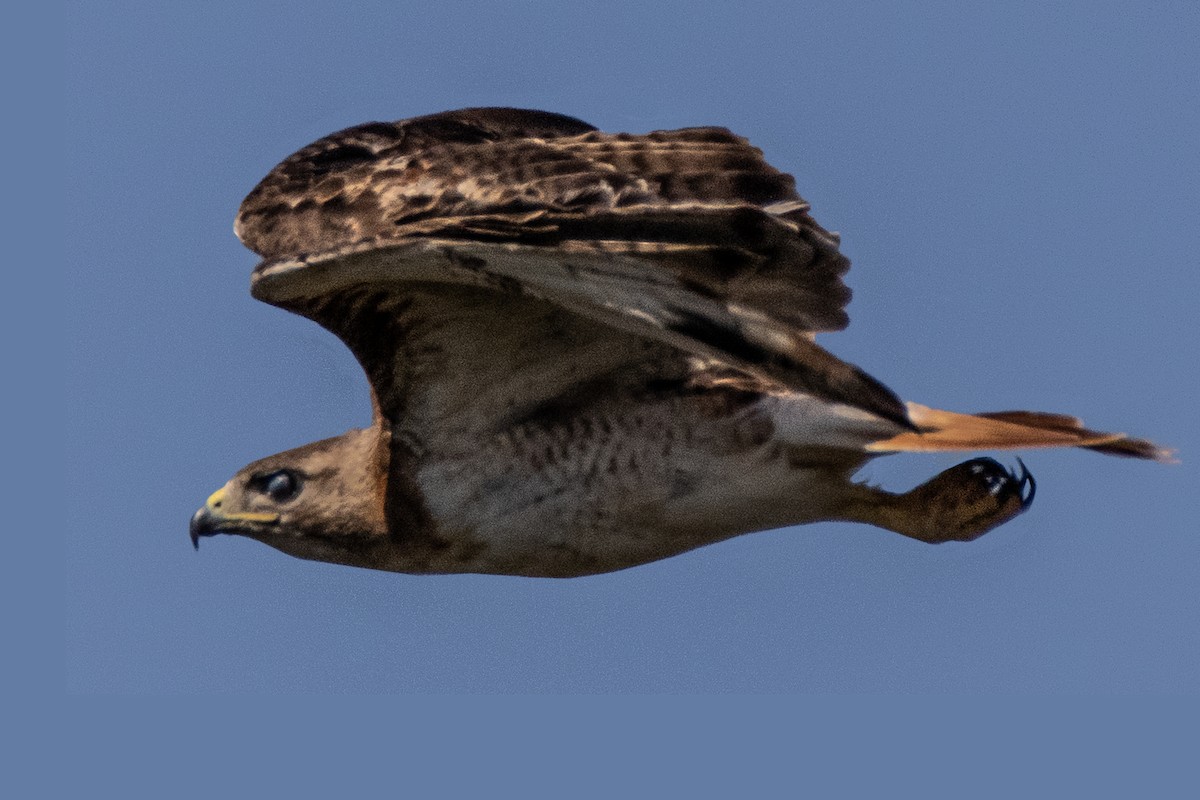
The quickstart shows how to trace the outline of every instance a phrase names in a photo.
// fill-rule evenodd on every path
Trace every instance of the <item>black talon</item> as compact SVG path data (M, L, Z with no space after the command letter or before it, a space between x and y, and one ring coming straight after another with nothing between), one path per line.
M1021 496L1021 510L1023 511L1031 506L1036 494L1036 482L1031 474L1022 460L1018 456L1017 461L1022 471L1018 480L1018 489ZM1025 486L1028 486L1028 496L1024 496Z

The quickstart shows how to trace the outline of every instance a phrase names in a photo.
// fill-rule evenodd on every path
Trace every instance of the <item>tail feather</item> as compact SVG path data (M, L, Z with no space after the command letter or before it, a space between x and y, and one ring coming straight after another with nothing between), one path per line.
M905 432L890 438L870 443L866 449L872 452L930 452L970 450L1016 449L1050 447L1080 447L1108 454L1169 462L1174 461L1173 451L1159 447L1149 441L1128 436L1122 433L1107 433L1086 429L1080 419L1067 415L1026 411L1011 411L963 414L930 408L916 403L907 403L908 415L919 430L915 432Z

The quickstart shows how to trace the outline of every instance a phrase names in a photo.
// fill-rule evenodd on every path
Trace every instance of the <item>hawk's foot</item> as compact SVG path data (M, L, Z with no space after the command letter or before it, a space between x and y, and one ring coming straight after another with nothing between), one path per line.
M868 495L858 498L844 518L870 523L925 542L971 541L1023 512L1032 502L1036 488L1033 477L1018 458L1019 474L1008 470L992 458L976 458L946 470L925 483L903 494L894 494L862 486Z

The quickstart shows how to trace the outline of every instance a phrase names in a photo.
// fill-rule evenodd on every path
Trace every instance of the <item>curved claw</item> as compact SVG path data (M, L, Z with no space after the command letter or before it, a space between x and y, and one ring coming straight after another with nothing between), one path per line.
M1017 457L1017 462L1020 468L1020 476L1013 474L1013 479L1017 481L1017 488L1021 498L1021 512L1027 509L1031 506L1036 494L1036 482L1029 470L1021 459ZM1025 495L1026 486L1028 489L1028 496Z

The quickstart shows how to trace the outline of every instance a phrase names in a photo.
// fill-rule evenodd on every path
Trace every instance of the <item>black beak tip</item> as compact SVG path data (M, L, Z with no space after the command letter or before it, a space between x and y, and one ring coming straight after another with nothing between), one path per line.
M191 541L195 550L198 551L200 537L208 533L208 520L205 508L201 508L192 516L189 527L189 533Z

